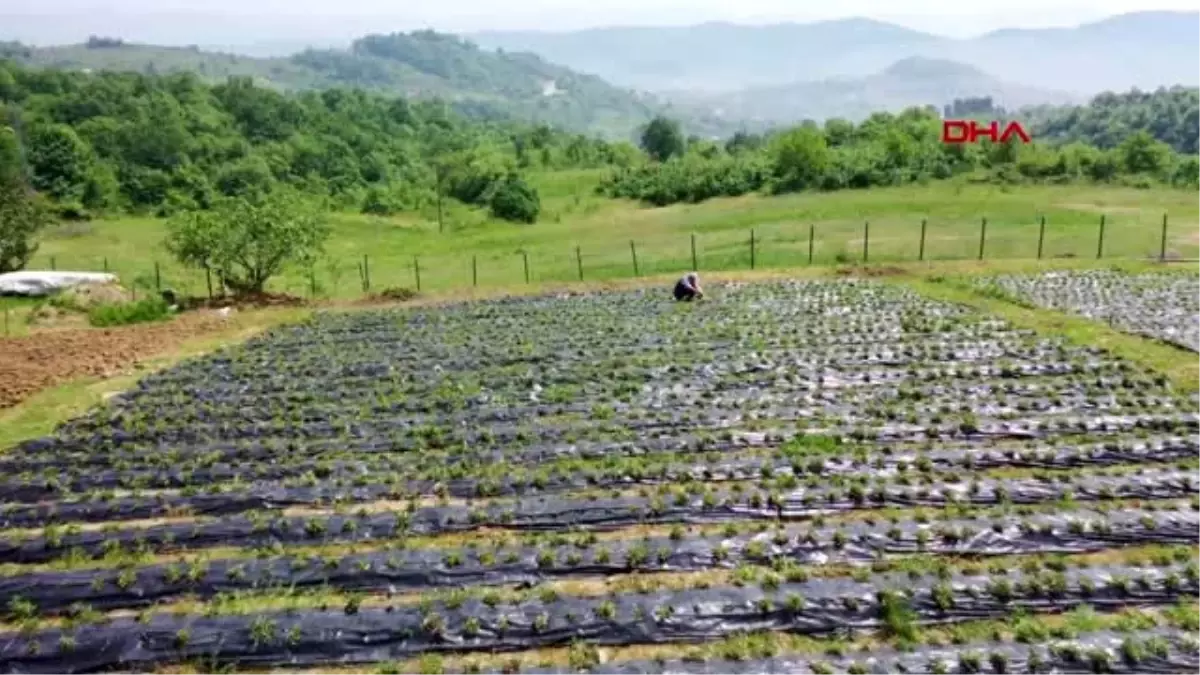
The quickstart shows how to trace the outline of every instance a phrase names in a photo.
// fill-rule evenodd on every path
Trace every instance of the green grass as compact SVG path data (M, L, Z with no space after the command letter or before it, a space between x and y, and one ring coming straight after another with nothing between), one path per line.
M523 251L528 255L531 282L577 281L580 255L585 281L633 277L630 241L636 242L640 276L674 273L692 268L691 236L695 234L697 265L701 271L749 269L750 233L754 229L758 269L807 266L810 224L814 229L813 264L823 265L862 260L864 222L869 222L869 262L917 261L922 218L927 220L925 260L975 260L978 255L982 217L988 218L985 259L1036 259L1039 215L1047 216L1044 259L1096 259L1101 214L1105 215L1105 258L1141 258L1158 255L1162 216L1169 215L1167 253L1189 259L1198 256L1197 229L1200 215L1194 191L1070 186L1008 187L951 183L775 197L750 196L653 209L593 195L601 171L571 171L535 176L544 203L542 220L532 226L490 221L485 214L458 206L448 210L445 232L439 233L431 212L384 218L353 214L334 214L335 234L328 246L329 262L319 265L314 276L319 296L349 298L363 293L358 268L366 255L372 288L415 287L414 256L418 256L422 291L470 289L475 274L480 288L525 284ZM203 274L176 266L160 246L165 227L160 220L128 218L60 228L45 237L33 267L80 270L111 270L145 291L155 288L155 262L160 265L162 284L195 295L207 293ZM273 283L273 289L305 296L311 292L309 274L293 269Z

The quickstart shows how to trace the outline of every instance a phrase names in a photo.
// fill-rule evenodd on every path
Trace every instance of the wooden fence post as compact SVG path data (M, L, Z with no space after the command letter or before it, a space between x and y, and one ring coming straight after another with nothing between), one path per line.
M414 255L414 271L416 290L419 292L421 289L421 282L419 261L419 257Z
M690 238L691 251L692 263L692 271L698 271L698 264L696 248L696 235L693 233Z
M370 288L369 262L367 254L364 254L362 263L363 271L364 292L369 292Z
M472 255L472 283L473 287L477 287L477 255Z
M211 269L206 264L205 266L206 286L209 300L213 300L213 291Z
M814 247L815 225L810 223L810 228L808 244L808 263L810 266L813 262Z
M868 261L869 257L869 221L864 221L864 231L863 252L862 259L864 263Z
M921 222L920 238L919 243L919 253L918 260L923 262L925 253L925 248L927 224L927 219L923 218Z
M751 270L754 270L756 266L756 246L755 231L753 228L750 233L750 266Z
M530 276L529 263L527 251L522 250L523 260L524 276L526 284L530 283Z
M1037 250L1037 259L1041 260L1043 256L1044 240L1046 221L1044 213L1040 218L1039 232Z
M577 246L576 249L578 276L580 281L584 280L582 261L581 251L581 247Z
M987 218L983 217L981 220L981 224L979 244L978 255L978 260L982 261L984 259L987 227Z
M156 291L161 293L161 275L159 262L155 261L154 263L155 281Z
M1161 228L1160 249L1159 262L1165 262L1166 255L1167 241L1168 215L1164 212Z
M56 269L56 257L52 255L49 258L51 271L55 271Z
M634 240L630 240L630 246L633 269L635 277L640 276L639 269L636 247Z
M1100 260L1103 256L1106 216L1103 213L1100 218L1099 231L1098 237L1096 258Z

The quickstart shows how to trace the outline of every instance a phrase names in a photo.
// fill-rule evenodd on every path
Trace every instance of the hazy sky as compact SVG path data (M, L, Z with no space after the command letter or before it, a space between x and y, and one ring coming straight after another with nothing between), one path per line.
M1154 9L1197 10L1200 0L1010 0L1005 3L986 3L974 0L841 0L837 2L804 2L794 0L437 0L157 0L0 0L0 37L37 43L62 40L69 34L79 41L91 33L120 36L128 39L212 43L214 31L226 35L231 43L240 43L255 35L263 41L304 39L345 39L367 33L430 27L454 33L488 29L533 29L558 30L607 25L675 25L720 20L748 23L813 20L866 16L960 38L997 28L1071 25L1125 12Z

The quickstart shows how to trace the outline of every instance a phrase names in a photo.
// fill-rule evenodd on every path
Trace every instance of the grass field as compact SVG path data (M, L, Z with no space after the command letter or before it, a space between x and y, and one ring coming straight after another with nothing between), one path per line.
M611 279L634 276L630 242L635 241L639 276L679 272L692 267L691 238L695 234L697 267L702 271L748 269L751 263L750 236L754 230L756 268L784 268L808 265L810 245L816 266L863 259L865 223L869 223L867 255L871 263L918 260L922 218L927 220L925 260L976 260L980 250L981 220L987 218L984 259L1036 259L1040 216L1046 216L1044 259L1096 259L1102 215L1105 219L1104 252L1105 258L1141 258L1159 255L1162 218L1168 216L1167 254L1191 259L1198 255L1197 229L1200 213L1194 192L1076 186L1016 188L948 183L923 186L773 197L751 196L654 209L594 196L597 172L561 172L537 177L544 204L542 222L529 226L488 221L479 211L451 210L443 234L430 219L410 215L390 218L338 213L327 261L314 274L319 296L347 298L362 293L358 267L366 255L372 289L417 286L413 258L418 257L422 291L524 284L526 253L531 282L577 280L582 266L584 280ZM150 219L125 219L61 226L44 240L32 269L114 270L126 284L154 289L156 261L162 283L197 295L207 291L204 275L177 267L162 249L163 222ZM311 280L306 272L294 269L275 282L274 289L310 295Z

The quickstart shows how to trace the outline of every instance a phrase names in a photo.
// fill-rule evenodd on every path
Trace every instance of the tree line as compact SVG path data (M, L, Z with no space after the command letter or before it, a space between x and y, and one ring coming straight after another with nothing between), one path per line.
M1078 140L1064 143L1038 141L1025 145L1015 138L1003 143L947 144L941 140L941 117L932 108L912 108L897 114L877 113L857 125L843 120L829 120L822 126L811 122L761 135L739 134L723 143L686 138L678 123L661 117L647 126L641 142L652 161L616 169L598 189L608 196L634 199L657 205L698 201L721 196L735 196L763 190L774 193L814 190L862 189L877 186L890 186L961 177L968 180L1002 183L1092 181L1147 187L1155 183L1194 188L1200 183L1200 163L1195 156L1178 153L1144 129L1131 132L1110 148L1100 148Z

